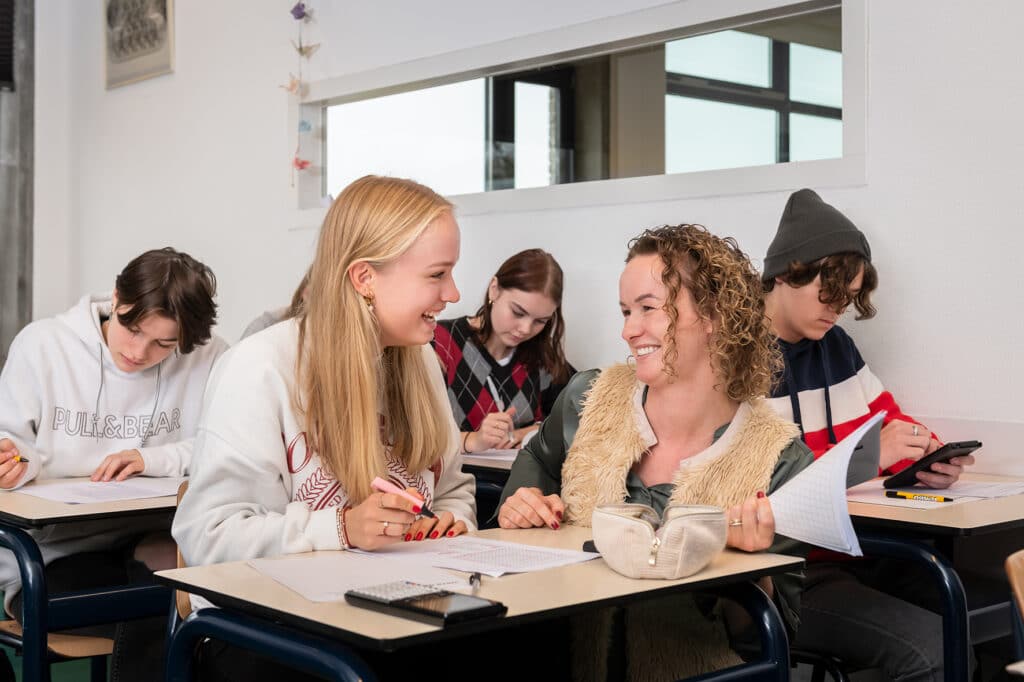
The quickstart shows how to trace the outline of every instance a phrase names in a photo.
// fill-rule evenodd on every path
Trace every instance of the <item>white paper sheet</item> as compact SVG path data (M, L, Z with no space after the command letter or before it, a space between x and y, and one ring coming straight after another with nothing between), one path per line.
M397 581L408 581L448 589L460 587L470 588L466 578L430 566L421 561L395 558L381 559L354 552L344 552L301 557L251 560L247 562L251 567L311 601L320 602L343 601L345 591Z
M915 488L909 489L915 492L923 492L927 494L937 494L954 498L949 502L936 502L920 500L909 500L901 498L889 498L885 496L885 490L882 484L884 478L877 478L849 489L847 495L847 501L915 509L931 509L976 500L981 498L951 494L953 489L940 491L926 490Z
M432 566L468 572L479 572L492 577L498 577L506 573L519 573L543 570L588 561L599 557L597 553L545 548L468 536L462 536L438 541L398 543L365 555L384 558L407 556Z
M176 495L179 486L186 478L160 478L134 477L123 481L96 482L86 481L62 482L48 482L44 481L27 485L16 492L54 501L72 504L107 502L150 498Z
M848 512L846 493L849 469L870 470L864 461L850 467L851 457L863 455L874 458L874 466L877 473L878 440L880 424L885 415L884 410L873 417L773 493L770 497L777 533L798 540L820 547L857 556L863 555ZM863 448L858 449L864 440Z
M955 498L960 497L985 498L993 498L1024 494L1024 482L1005 482L971 481L959 480L949 488L942 490L935 490L918 487L904 488L903 490L928 494L938 494Z

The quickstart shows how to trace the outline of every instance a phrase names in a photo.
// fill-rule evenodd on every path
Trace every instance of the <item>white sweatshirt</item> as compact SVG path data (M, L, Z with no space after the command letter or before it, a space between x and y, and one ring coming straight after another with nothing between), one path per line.
M11 438L29 465L17 488L35 478L90 476L108 454L137 448L143 456L145 476L182 476L188 471L206 380L216 359L226 350L227 344L216 336L187 355L171 354L159 365L133 374L118 370L103 339L99 316L110 316L110 297L85 296L71 309L61 315L31 323L14 338L0 378L0 438ZM121 521L112 523L68 524L46 529L37 534L45 562L77 552L109 548L131 533L133 524ZM0 554L0 588L7 592L7 603L20 586L13 554L3 549Z
M211 377L196 442L196 455L189 488L177 510L172 530L187 565L199 565L316 550L340 550L335 507L348 501L346 492L324 468L318 455L306 449L304 417L294 411L291 398L295 380L298 322L289 319L240 342L224 356ZM462 473L457 460L458 432L449 409L441 411L450 428L448 451L438 453L438 463L428 471L408 472L398 460L390 459L388 475L394 480L418 489L434 512L449 511L471 529L475 528L475 488L472 475ZM440 405L447 406L446 389L440 372L432 373ZM436 367L437 360L429 344L422 348L427 362Z

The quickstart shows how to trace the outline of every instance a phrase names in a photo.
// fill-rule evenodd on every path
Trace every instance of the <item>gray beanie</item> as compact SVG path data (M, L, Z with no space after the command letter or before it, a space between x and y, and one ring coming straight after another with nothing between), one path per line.
M774 277L785 273L793 261L808 264L830 255L850 252L862 255L869 263L871 259L870 247L865 237L849 219L832 206L824 202L817 193L810 189L801 189L790 196L783 212L776 235L768 249L764 262L763 278Z

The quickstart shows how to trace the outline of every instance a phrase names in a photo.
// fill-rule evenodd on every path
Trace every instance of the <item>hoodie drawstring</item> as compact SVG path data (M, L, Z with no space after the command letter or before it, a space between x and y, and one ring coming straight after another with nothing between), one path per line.
M829 444L833 445L839 443L833 427L833 421L830 398L830 392L829 387L833 384L827 348L827 344L821 343L819 346L822 352L822 367L825 380L824 393L825 407Z
M153 405L145 431L142 434L137 447L140 449L144 447L146 442L151 434L153 426L153 422L158 406L160 397L162 378L162 361L157 366L156 390ZM105 380L105 374L102 351L103 351L103 344L98 342L99 374L100 380L96 398L94 412L93 414L95 423L94 430L97 442L99 441L101 433L98 428L100 400L104 386Z

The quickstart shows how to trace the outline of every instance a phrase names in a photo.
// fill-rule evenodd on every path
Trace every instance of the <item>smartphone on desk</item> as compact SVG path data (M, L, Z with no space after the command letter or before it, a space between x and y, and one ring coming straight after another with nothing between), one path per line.
M399 581L380 585L350 590L345 593L346 602L356 606L443 627L482 618L504 616L508 609L503 603L471 595L453 592L406 581Z
M916 476L917 471L929 471L933 463L940 462L946 462L955 457L970 454L981 447L982 443L978 441L949 442L930 454L918 460L905 469L883 481L884 488L891 489L912 486L919 482Z

